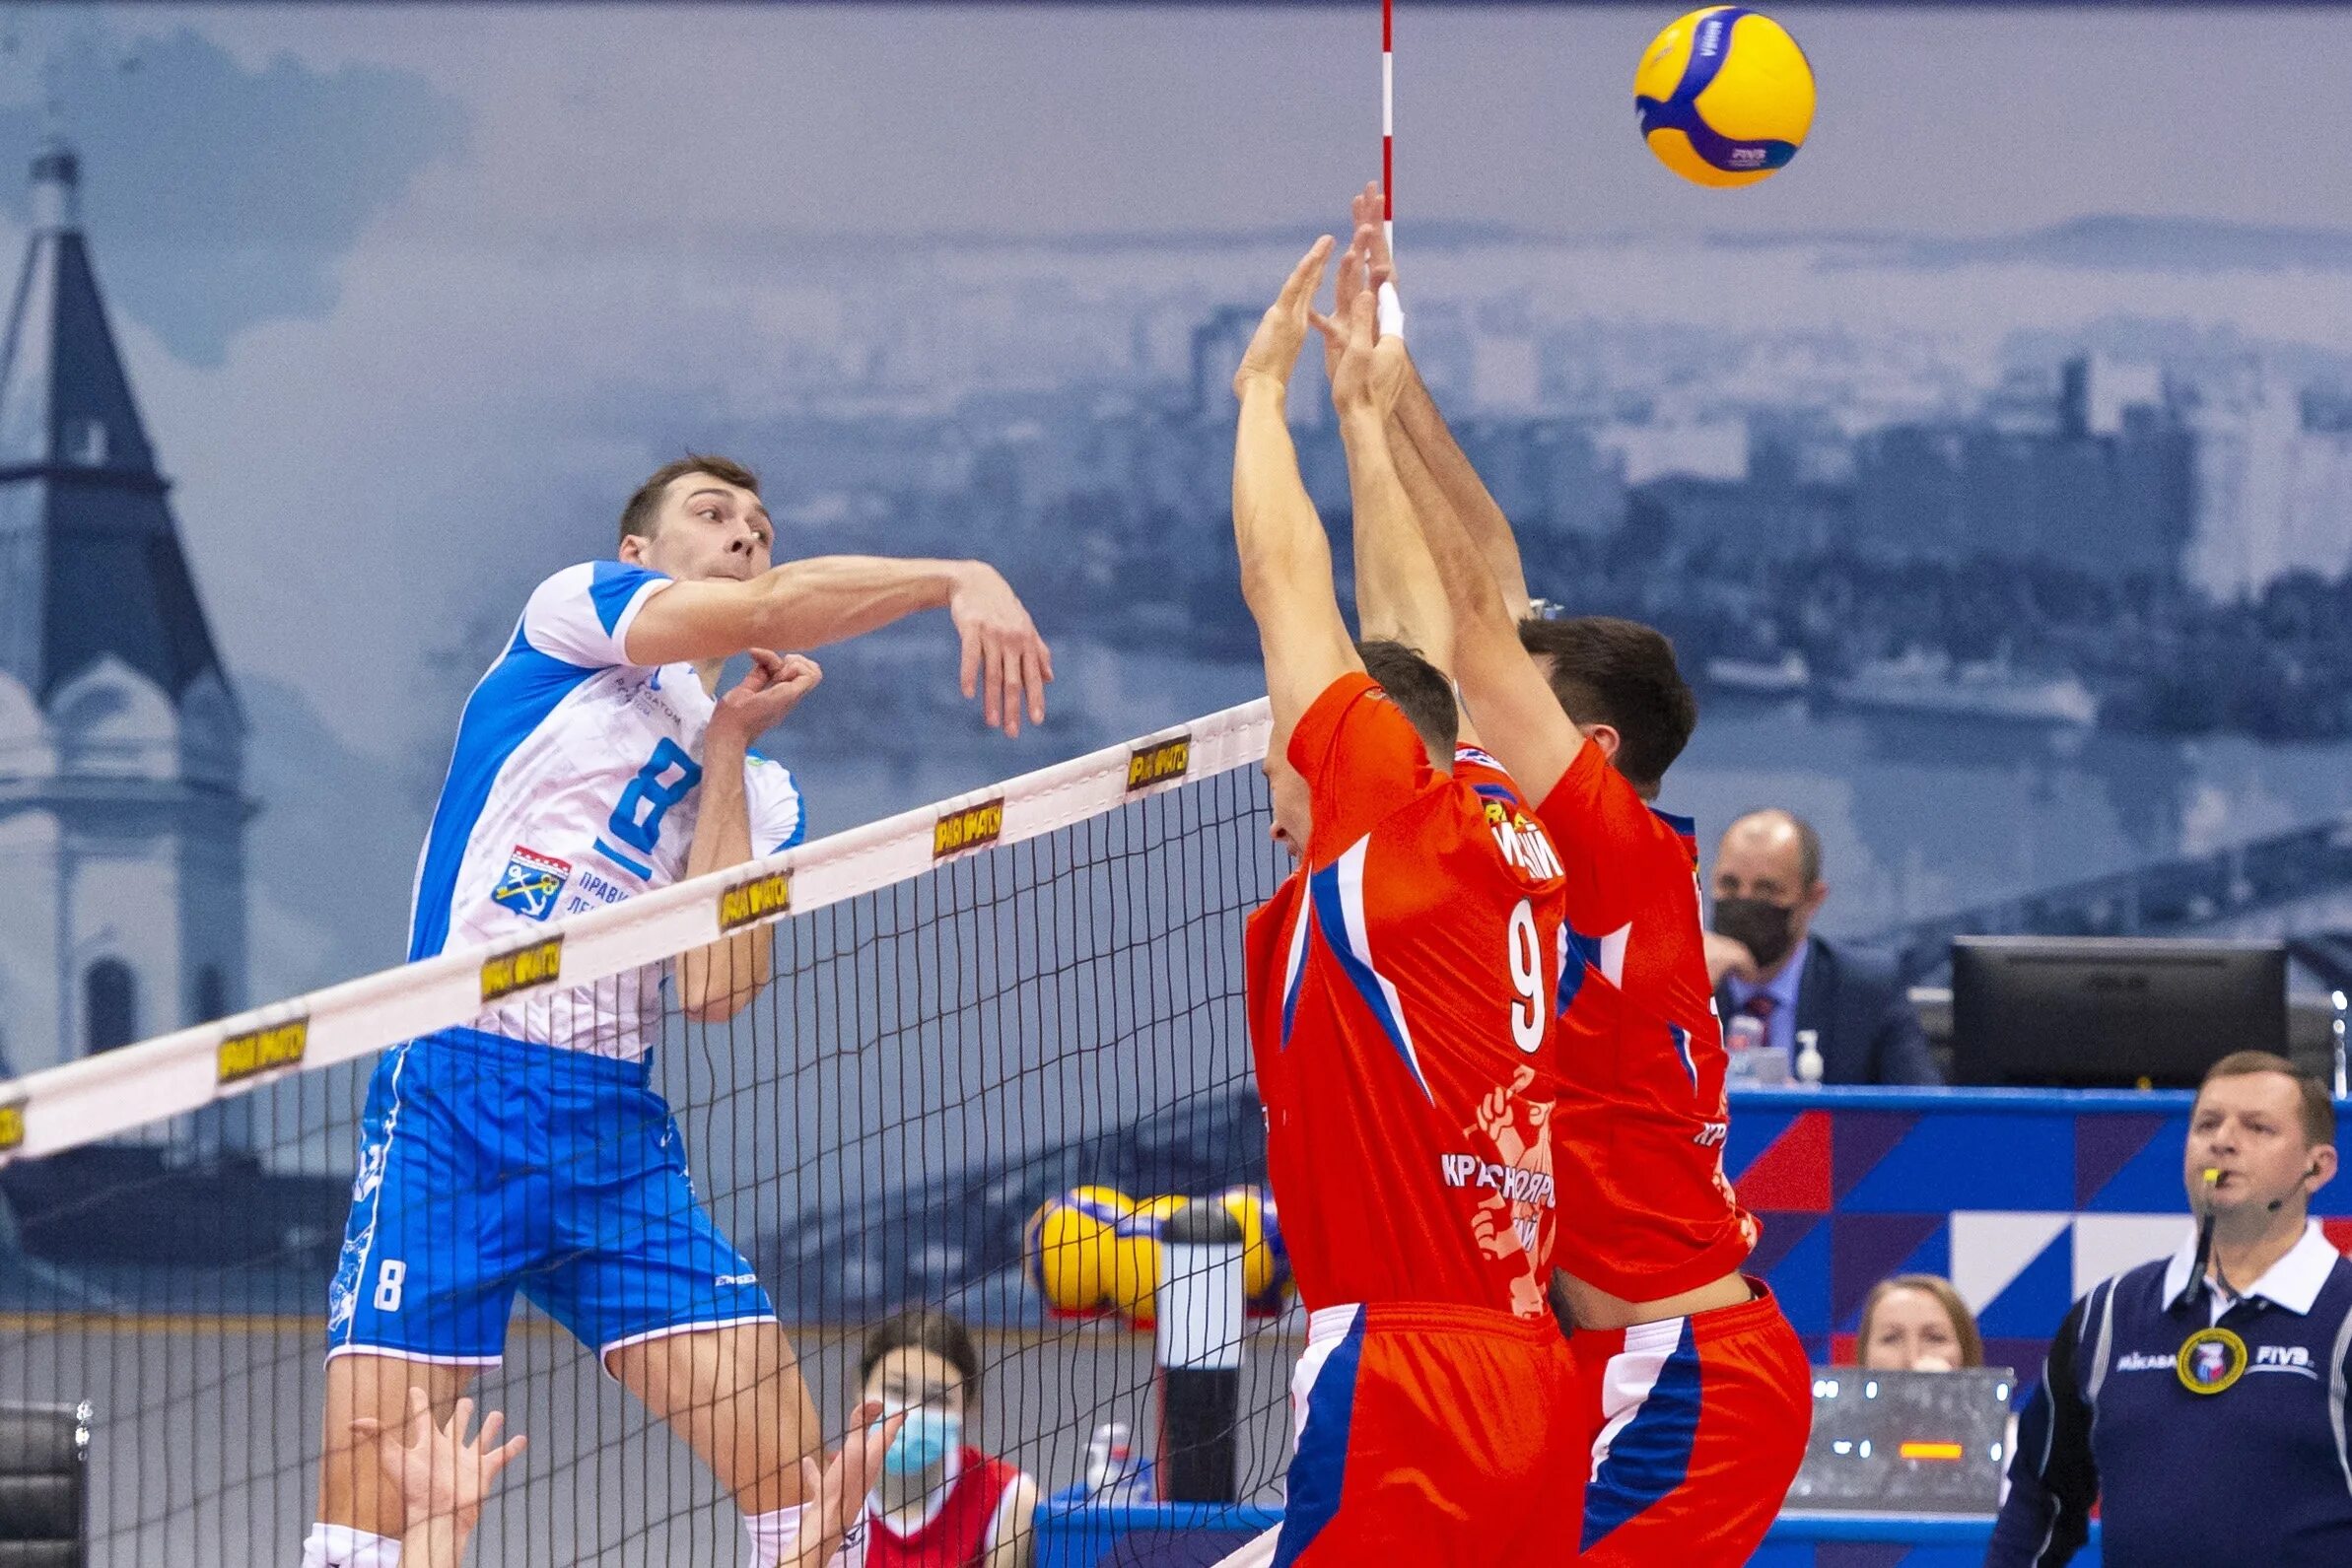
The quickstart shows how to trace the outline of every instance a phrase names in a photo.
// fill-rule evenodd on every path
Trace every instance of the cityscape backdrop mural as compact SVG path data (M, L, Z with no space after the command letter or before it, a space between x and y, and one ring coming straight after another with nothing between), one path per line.
M539 578L609 549L619 502L647 470L690 447L731 453L763 474L785 550L980 554L1003 567L1054 643L1061 676L1046 726L1007 743L954 695L952 644L937 621L826 654L826 688L770 740L806 784L817 836L1251 697L1263 688L1236 584L1227 514L1231 361L1275 281L1377 160L1377 18L1369 5L1289 7L14 7L0 24L0 255L40 253L38 155L71 155L86 259L213 656L245 726L233 770L250 820L180 827L179 896L236 899L242 930L142 976L139 876L116 889L114 977L44 936L0 958L10 1064L22 1069L388 965L401 955L409 880L459 705ZM1781 6L1824 85L1814 141L1787 174L1746 192L1697 191L1658 170L1633 135L1627 81L1660 8L1401 6L1398 244L1416 356L1527 542L1536 591L1569 608L1640 614L1674 635L1705 714L1671 794L1709 831L1750 805L1789 804L1822 829L1832 934L1892 939L1953 913L2327 822L2352 804L2352 197L2332 151L2352 142L2352 106L2326 65L2352 38L2338 10ZM1314 366L1292 402L1310 482L1336 522L1346 487ZM2344 916L2325 888L2185 929L2328 928ZM59 589L52 574L1 576L0 625L23 637ZM57 459L135 468L118 417L113 446ZM33 896L8 915L30 932L54 913Z

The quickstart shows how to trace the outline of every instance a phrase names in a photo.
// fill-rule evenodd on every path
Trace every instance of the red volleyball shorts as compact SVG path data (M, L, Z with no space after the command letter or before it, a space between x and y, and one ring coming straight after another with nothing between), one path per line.
M1551 1551L1548 1561L1575 1561L1587 1568L1670 1564L1680 1568L1746 1564L1781 1507L1808 1446L1811 1415L1811 1365L1799 1339L1762 1281L1750 1280L1760 1294L1749 1302L1615 1330L1578 1330L1571 1338L1576 1420L1564 1428L1561 1459L1581 1471L1581 1508L1574 1514L1573 1553Z
M1273 1567L1488 1568L1543 1549L1556 1534L1556 1420L1575 1395L1556 1327L1549 1318L1530 1322L1488 1309L1422 1304L1378 1304L1314 1312L1291 1393L1297 1442L1289 1471L1284 1518L1274 1544Z

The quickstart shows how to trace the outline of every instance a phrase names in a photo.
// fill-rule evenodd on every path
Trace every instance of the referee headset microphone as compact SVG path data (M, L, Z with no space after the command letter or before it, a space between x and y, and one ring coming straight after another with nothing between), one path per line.
M2295 1191L2300 1191L2304 1183L2310 1182L2319 1174L2320 1164L2315 1159L2298 1179ZM2276 1212L2283 1208L2290 1197L2294 1195L2292 1191L2270 1201L2267 1205L2267 1212Z
M2209 1166L2200 1170L2201 1188L2197 1207L2201 1212L2189 1289L2195 1290L2206 1278L2208 1267L2212 1267L2218 1283L2226 1294L2234 1297L2237 1293L2213 1263L2212 1251L2216 1214L2211 1202L2211 1195L2222 1174L2218 1167ZM2279 1212L2303 1186L2320 1174L2320 1162L2314 1159L2297 1179L2295 1188L2266 1202L2265 1211L2271 1213Z

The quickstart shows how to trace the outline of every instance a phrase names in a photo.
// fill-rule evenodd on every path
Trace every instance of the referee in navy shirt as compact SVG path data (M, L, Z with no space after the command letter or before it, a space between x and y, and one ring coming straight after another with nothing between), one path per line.
M2092 1505L2102 1505L2104 1561L2113 1568L2345 1568L2352 1563L2352 1450L2347 1443L2347 1380L2352 1377L2352 1267L2308 1219L2309 1199L2337 1172L2333 1108L2321 1083L2271 1053L2242 1052L2216 1062L2197 1093L2183 1162L2192 1213L2211 1222L2209 1248L2194 1230L2175 1255L2106 1279L2073 1306L2050 1348L2042 1380L2021 1417L2008 1491L1986 1559L1987 1568L2056 1568L2084 1543Z

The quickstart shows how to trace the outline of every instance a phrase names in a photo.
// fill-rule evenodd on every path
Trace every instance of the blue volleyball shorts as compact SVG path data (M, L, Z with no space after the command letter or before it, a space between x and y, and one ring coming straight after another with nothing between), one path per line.
M395 1047L380 1059L370 1084L347 1232L328 1300L329 1354L370 1353L438 1363L489 1365L500 1361L515 1298L521 1292L602 1359L626 1344L674 1332L773 1320L776 1311L747 1260L721 1234L696 1197L670 1109L651 1084L651 1065L454 1028Z

